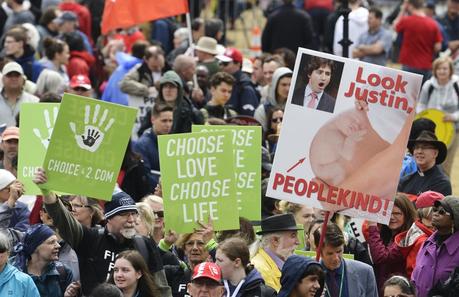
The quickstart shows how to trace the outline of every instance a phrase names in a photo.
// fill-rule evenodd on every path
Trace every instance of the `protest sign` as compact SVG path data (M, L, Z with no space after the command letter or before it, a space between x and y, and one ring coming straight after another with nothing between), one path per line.
M162 170L161 178L164 203L166 228L174 230L179 233L187 233L198 227L197 220L206 223L211 218L215 230L224 230L239 229L239 216L237 202L233 155L232 136L230 131L222 131L218 132L196 133L165 135L158 136L161 168L166 170Z
M20 144L18 154L18 165L17 178L25 185L25 195L41 195L41 190L32 182L37 168L42 167L43 163L58 113L59 107L59 103L22 103L21 108L20 137Z
M201 126L193 125L192 130L194 132L230 131L232 135L233 155L234 155L235 177L236 183L239 215L250 220L255 221L261 220L261 140L261 126L210 126L212 125Z
M284 117L281 135L278 144L268 187L267 196L272 197L331 211L339 211L352 217L359 217L382 223L388 223L390 216L408 136L415 111L415 104L421 85L422 77L419 75L308 50L300 49L298 53Z
M73 194L77 194L105 200L110 200L113 192L137 111L132 108L70 94L64 94L43 166L47 173L48 181L41 188L61 191Z
M157 97L157 93L156 89L153 89L155 93L150 96L143 97L130 95L128 97L128 105L136 109L137 113L135 120L135 124L133 125L132 134L131 136L132 140L136 140L139 138L138 133L142 125L146 119L147 113L151 110L154 103L155 98Z

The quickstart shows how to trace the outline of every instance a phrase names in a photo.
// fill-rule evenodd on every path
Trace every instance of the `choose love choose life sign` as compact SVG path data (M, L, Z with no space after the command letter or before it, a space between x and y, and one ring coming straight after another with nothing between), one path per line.
M219 125L192 125L192 132L230 131L232 135L232 139L235 174L239 215L253 221L261 221L261 169L261 126L241 126Z
M194 228L199 228L198 221L205 224L211 219L215 230L228 230L239 229L239 216L236 189L232 139L231 131L214 132L162 135L158 137L161 169L161 179L165 213L165 224L167 229L172 229L179 233L186 233L193 232Z
M352 217L358 217L386 224L390 218L409 133L414 116L416 101L421 87L422 77L419 75L299 48L291 86L287 100L282 129L275 156L268 186L267 196L331 211L339 211Z
M66 93L63 97L43 164L48 177L48 182L40 187L45 189L86 196L110 201L112 196L137 111L133 108Z

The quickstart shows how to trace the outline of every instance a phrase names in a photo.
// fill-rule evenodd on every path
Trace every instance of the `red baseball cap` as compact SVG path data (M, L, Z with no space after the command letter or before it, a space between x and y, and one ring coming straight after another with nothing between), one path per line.
M227 48L224 53L223 55L217 55L216 58L223 62L232 62L232 61L243 64L242 63L243 61L243 56L241 52L238 49L234 48Z
M432 207L436 201L442 200L444 199L444 195L440 193L433 191L427 191L422 193L418 196L418 197L415 204L417 209L421 208Z
M90 80L89 80L88 76L81 74L77 75L72 76L70 83L70 87L73 88L71 89L79 87L84 88L87 90L91 90L92 89Z
M222 282L222 276L220 267L216 264L211 262L204 262L194 267L192 278L191 280L194 280L200 278L208 278L220 283Z

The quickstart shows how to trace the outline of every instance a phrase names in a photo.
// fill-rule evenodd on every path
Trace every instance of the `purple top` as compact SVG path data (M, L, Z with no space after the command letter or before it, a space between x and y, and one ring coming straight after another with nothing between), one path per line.
M429 292L439 281L443 282L448 279L448 278L457 266L459 266L459 232L457 231L446 240L438 247L435 239L437 235L437 232L433 233L424 243L417 256L416 265L412 274L412 280L417 289L418 297L427 297Z

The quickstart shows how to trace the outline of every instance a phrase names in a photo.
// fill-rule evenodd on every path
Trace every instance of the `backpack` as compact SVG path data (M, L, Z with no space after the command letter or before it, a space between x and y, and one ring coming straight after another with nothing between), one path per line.
M62 291L63 292L65 292L68 285L67 283L68 273L66 269L65 268L64 264L60 262L56 262L55 265L56 263L55 267L59 274L59 284Z
M455 82L454 84L453 82L453 87L455 91L456 95L458 98L458 109L459 107L459 87L457 82ZM434 87L432 84L429 86L427 98L427 104L426 104L427 106L430 99L430 97L434 89Z

